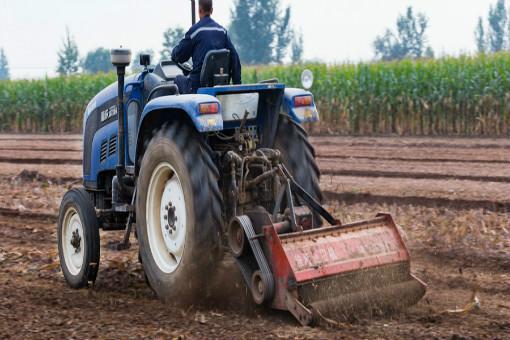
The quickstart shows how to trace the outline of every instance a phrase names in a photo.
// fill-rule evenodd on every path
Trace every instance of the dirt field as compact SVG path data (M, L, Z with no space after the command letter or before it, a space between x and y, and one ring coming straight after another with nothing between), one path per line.
M412 271L429 285L427 295L418 305L400 314L358 319L335 326L302 328L287 314L254 306L247 296L236 268L227 257L217 278L211 278L211 290L222 292L211 297L207 304L182 308L161 304L146 285L137 256L137 246L126 252L113 251L108 245L122 237L122 232L102 233L101 263L98 279L93 288L81 291L70 290L65 284L59 266L56 248L56 217L61 197L68 188L80 184L81 136L70 135L54 136L0 135L0 338L236 338L336 338L359 339L432 338L447 339L510 338L510 139L382 138L312 137L322 174L321 185L327 200L327 208L345 222L372 217L380 211L390 212L402 228L413 258ZM450 309L461 308L470 301L475 289L480 306L466 313L448 313Z

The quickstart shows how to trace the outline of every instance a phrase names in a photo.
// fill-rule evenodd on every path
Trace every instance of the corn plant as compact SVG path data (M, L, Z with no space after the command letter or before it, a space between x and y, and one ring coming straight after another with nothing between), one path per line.
M243 83L254 83L265 79L276 78L289 87L300 87L300 73L306 68L313 70L316 80L312 89L320 112L323 126L342 134L379 135L383 134L418 135L505 136L510 135L510 52L472 57L447 58L428 60L331 65L316 63L286 66L281 65L245 67L243 71ZM30 80L0 81L0 131L23 132L81 132L83 110L90 99L103 88L115 81L115 74L100 74Z

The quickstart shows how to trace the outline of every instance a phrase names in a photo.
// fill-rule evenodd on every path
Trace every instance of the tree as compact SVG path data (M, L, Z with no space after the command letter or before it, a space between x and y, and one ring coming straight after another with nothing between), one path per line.
M160 51L160 56L162 60L170 60L172 51L175 46L177 46L181 39L183 39L185 35L184 28L178 27L174 29L170 27L163 35L164 38L163 43L163 48L161 52Z
M435 54L432 48L430 47L432 46L428 46L425 51L424 56L425 58L432 59L435 57Z
M386 60L391 60L409 58L420 58L433 56L433 50L427 43L426 31L429 26L427 17L422 13L414 14L412 7L408 7L405 15L400 15L397 20L397 24L396 33L392 32L391 30L387 29L384 35L377 37L373 43L375 51L376 57Z
M92 51L88 52L85 58L82 62L82 67L85 72L89 73L93 73L93 74L101 72L107 73L113 70L113 67L111 63L110 51L102 47L100 47Z
M407 57L407 53L400 42L388 28L383 36L378 36L374 42L374 46L376 57L386 60L402 59Z
M294 35L291 48L291 59L294 64L302 62L303 55L304 49L303 37L302 33L299 33Z
M58 64L57 71L60 75L64 76L72 74L77 72L79 67L79 63L78 59L79 55L78 48L75 42L71 36L68 28L66 28L66 36L63 41L63 45L61 49L58 53Z
M505 0L498 0L495 7L491 6L489 11L488 22L489 23L487 35L488 35L489 49L493 52L497 52L502 50L506 48L506 43L507 23L508 19L505 4Z
M140 57L142 54L146 54L150 55L151 59L151 63L154 57L154 51L151 49L147 49L149 50L145 50L137 52L134 57L132 63L131 70L133 73L137 73L142 71L143 70L143 66L140 65Z
M276 36L276 43L274 61L278 63L282 63L286 55L288 47L292 41L293 33L292 29L289 29L289 25L291 16L291 11L290 7L287 7L284 12L283 16L281 18L279 23L277 23L276 28L277 35Z
M237 49L243 63L248 64L268 64L274 62L281 63L286 56L292 39L292 30L290 26L291 12L289 6L282 12L281 7L280 0L235 0L233 8L231 11L231 24L229 28L229 33Z
M10 78L10 74L8 65L8 61L3 48L0 48L0 80L9 80Z
M485 30L483 23L483 20L480 16L478 22L476 29L475 30L475 37L476 45L478 53L485 53L487 49L487 42Z

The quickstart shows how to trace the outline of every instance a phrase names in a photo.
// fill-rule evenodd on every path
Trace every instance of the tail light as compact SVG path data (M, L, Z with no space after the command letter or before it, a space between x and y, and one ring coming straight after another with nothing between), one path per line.
M199 110L200 114L215 114L219 113L219 104L217 103L201 103L203 104L199 104Z
M304 96L298 96L294 97L294 107L296 107L311 106L313 103L313 97L310 95L306 95Z

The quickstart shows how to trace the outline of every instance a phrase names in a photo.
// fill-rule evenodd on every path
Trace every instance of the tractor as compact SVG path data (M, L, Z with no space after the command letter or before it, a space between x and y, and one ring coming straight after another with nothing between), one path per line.
M302 325L311 324L321 316L338 311L347 314L362 307L397 309L414 304L425 294L425 285L411 274L409 253L391 216L381 213L371 220L343 225L323 207L315 154L302 125L319 121L319 116L313 94L305 89L288 88L274 79L254 84L230 85L229 50L212 51L206 56L201 75L201 87L196 94L180 94L174 80L176 76L190 71L190 65L162 61L153 68L148 55L142 55L139 62L144 68L139 74L124 76L132 58L129 50L120 48L111 51L112 64L116 67L118 80L95 96L86 107L83 123L83 186L66 192L61 203L58 222L58 248L62 271L68 285L77 290L96 280L100 261L100 231L124 230L124 238L118 245L119 250L129 248L133 225L139 246L139 255L149 285L162 301L179 302L192 301L203 295L205 287L224 256L232 256L255 303L292 313ZM304 72L306 88L311 86L311 72Z

